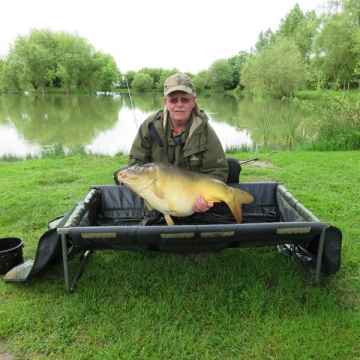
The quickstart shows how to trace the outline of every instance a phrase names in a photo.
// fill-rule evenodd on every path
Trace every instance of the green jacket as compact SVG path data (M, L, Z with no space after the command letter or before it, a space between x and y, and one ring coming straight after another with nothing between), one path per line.
M208 122L208 116L200 109L201 116L195 116L194 110L185 131L181 138L183 144L175 146L175 143L171 136L170 126L168 126L169 118L169 112L164 108L152 114L141 124L130 151L129 160L129 166L138 165L142 165L151 162L159 162L172 163L181 167L210 175L224 182L227 182L228 172L228 164L221 143L214 130Z

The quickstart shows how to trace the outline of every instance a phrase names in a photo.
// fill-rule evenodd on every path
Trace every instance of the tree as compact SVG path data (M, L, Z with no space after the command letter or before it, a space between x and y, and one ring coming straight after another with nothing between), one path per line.
M202 70L192 78L193 86L194 84L195 92L196 94L201 92L205 90L207 85L208 71L209 70Z
M294 7L284 19L281 19L279 29L276 34L284 38L285 37L293 37L296 32L298 28L300 23L305 19L304 14L297 3Z
M315 46L315 56L312 62L312 67L321 71L327 78L331 82L349 82L351 75L355 66L355 60L351 53L354 44L352 40L352 35L349 28L338 18L343 16L336 14L333 18L326 21L320 33L316 39Z
M276 98L280 98L291 95L296 90L300 89L304 86L307 75L307 68L305 62L303 61L300 53L294 42L288 39L281 39L278 44L272 46L258 54L250 57L244 66L242 72L241 84L251 93L261 93Z
M239 54L227 60L232 68L233 82L231 88L234 89L239 85L240 85L241 73L243 65L245 64L247 60L251 55L251 54L245 51L240 51Z
M92 89L98 83L99 77L99 72L104 65L104 60L103 56L105 56L100 52L96 52L94 48L90 46L89 52L84 54L85 55L82 60L79 70L79 80L77 80L85 93L88 89Z
M96 86L103 90L108 90L113 87L113 83L119 81L119 73L115 61L111 55L100 53L82 37L64 32L57 33L46 30L40 30L32 29L29 36L19 36L11 48L4 67L8 83L10 83L18 87L23 86L30 83L36 91L39 86L44 94L45 87L52 85L58 87L63 87L68 94L71 87L82 87L84 92Z
M210 67L208 71L208 86L212 89L216 91L220 91L227 90L231 89L233 82L233 70L227 59L221 59L214 62Z
M131 84L134 79L136 72L131 70L129 70L124 74L124 78L122 80L121 78L122 87L127 88L129 85L129 88L131 88Z
M270 28L269 29L265 31L265 33L261 31L258 37L258 40L256 44L255 45L255 53L259 53L264 50L268 48L273 42L274 44L274 34Z
M56 39L58 43L56 57L57 63L56 68L53 72L53 78L57 78L60 80L60 84L65 90L68 94L72 86L77 86L80 76L80 71L83 61L90 56L91 47L84 38L64 32L56 33Z
M354 78L360 83L359 79L360 77L360 26L357 31L356 31L354 35L355 43L353 51L356 57L357 61L356 68L355 66L354 73Z
M313 49L315 37L316 37L320 23L320 18L318 18L314 10L306 13L304 19L299 23L294 35L294 40L301 54L303 59L309 64L314 53Z
M6 82L5 69L7 64L0 56L0 92L5 90L7 89Z
M153 80L153 84L154 88L157 88L159 84L161 86L164 84L162 83L161 82L162 74L164 70L161 68L141 68L139 72L147 74L151 76Z
M352 81L357 60L356 53L356 35L360 25L360 12L359 8L360 4L360 0L340 0L338 1L329 1L329 9L328 13L324 14L322 20L322 27L315 40L315 56L312 62L312 68L322 72L329 82L350 86Z
M97 81L98 79L98 85L101 91L102 90L109 90L113 88L113 84L117 82L120 74L118 68L117 70L117 65L114 59L111 55L107 54L101 54L102 56L103 62L101 66L99 67Z
M10 50L8 57L9 64L17 70L20 83L30 83L35 90L40 86L43 94L45 91L45 87L47 82L51 81L51 76L56 68L56 61L55 54L57 54L57 44L54 35L54 33L49 30L42 30L32 29L28 37L24 36L18 36Z
M163 91L164 87L164 83L167 78L174 74L179 73L179 70L176 68L174 68L170 70L163 70L161 75L156 85L155 86L156 89L160 91Z
M153 88L153 81L152 77L148 74L139 72L139 73L136 74L133 81L132 82L131 87L136 91L144 92L149 91L151 91Z
M14 90L18 91L22 89L19 82L18 73L16 70L16 67L13 67L9 66L9 62L3 59L0 59L0 91L5 91Z
M313 44L314 40L320 21L316 14L314 10L310 11L305 14L303 12L297 3L292 10L288 13L284 19L281 19L280 25L278 31L276 31L275 36L277 39L282 38L288 38L292 39L297 46L301 53L304 60L309 61L310 59Z

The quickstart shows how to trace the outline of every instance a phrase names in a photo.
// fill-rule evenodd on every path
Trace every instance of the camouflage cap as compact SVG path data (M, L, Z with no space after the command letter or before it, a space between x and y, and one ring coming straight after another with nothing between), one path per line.
M164 96L165 96L172 92L177 91L182 91L190 94L194 94L195 95L194 87L190 78L190 77L185 74L179 73L178 73L167 78L164 83Z

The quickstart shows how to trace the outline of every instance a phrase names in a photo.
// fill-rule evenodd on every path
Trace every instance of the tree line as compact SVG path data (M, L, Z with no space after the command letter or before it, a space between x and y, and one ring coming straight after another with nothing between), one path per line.
M276 98L290 95L295 91L303 89L327 89L352 88L359 86L360 74L360 0L328 0L326 9L318 16L314 10L304 13L297 4L280 22L278 30L274 32L270 29L260 33L256 44L248 51L242 51L230 58L217 60L209 68L195 74L187 73L193 80L197 92L208 90L216 91L245 90L253 94L260 93ZM32 29L29 36L19 36L5 58L0 60L0 91L21 90L30 85L35 89L41 88L44 93L46 87L57 87L65 89L67 93L74 88L79 88L84 91L99 90L109 90L115 87L127 89L127 85L135 91L146 91L161 90L165 79L179 69L143 68L137 72L131 71L122 74L111 55L96 51L84 38L63 32L55 33L48 30Z
M119 80L119 72L115 61L112 56L98 51L83 38L76 34L70 34L66 32L54 32L47 30L31 29L29 36L18 36L5 59L0 60L0 90L9 91L26 89L30 86L35 90L40 88L43 94L47 87L63 88L67 94L73 89L80 88L85 92L95 88L99 90L107 90L113 87L113 82Z

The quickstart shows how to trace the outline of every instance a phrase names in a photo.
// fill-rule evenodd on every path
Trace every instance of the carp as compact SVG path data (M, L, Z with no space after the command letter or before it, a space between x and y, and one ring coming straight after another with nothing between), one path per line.
M239 224L242 220L241 204L250 204L254 199L251 195L244 191L234 188L228 186L223 182L208 175L188 170L172 164L157 162L153 162L143 165L130 167L119 172L117 176L119 183L124 185L142 197L147 207L150 211L155 209L164 214L165 220L169 226L174 225L171 215L181 217L190 216L195 212L193 208L197 196L202 194L206 202L225 202L228 206Z

